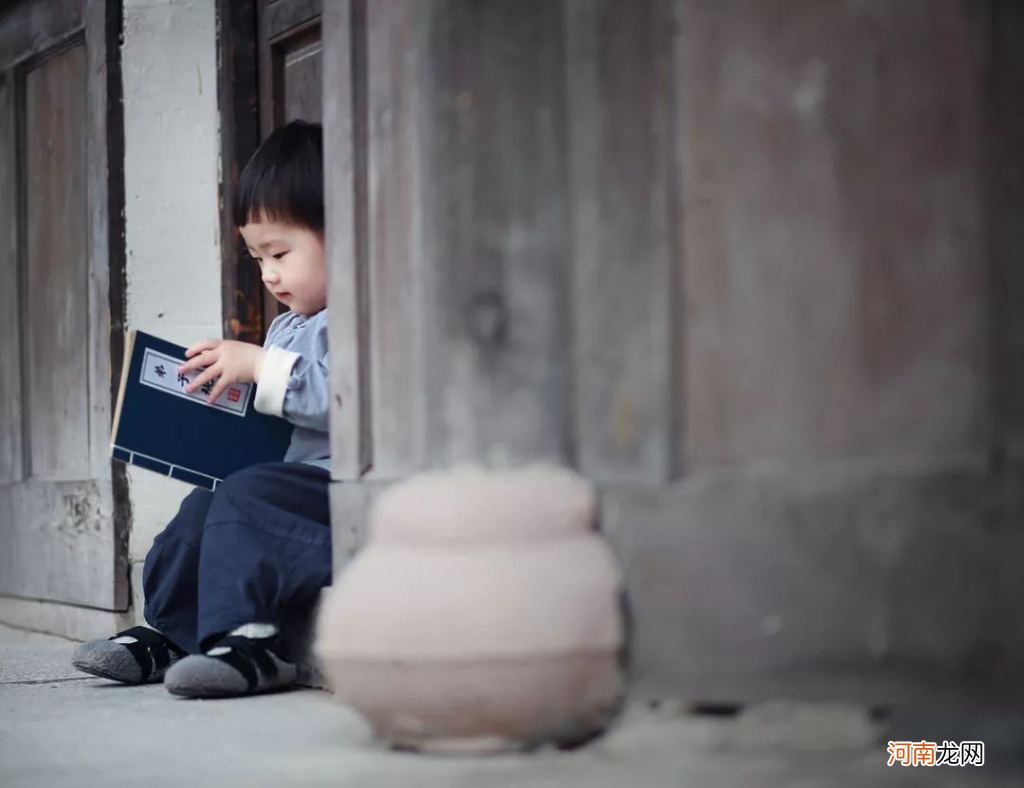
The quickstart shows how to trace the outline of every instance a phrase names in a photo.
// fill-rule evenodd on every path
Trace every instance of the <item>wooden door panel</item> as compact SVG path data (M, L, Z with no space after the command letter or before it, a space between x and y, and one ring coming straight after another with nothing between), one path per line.
M275 128L297 118L319 123L322 113L321 0L218 0L220 65L219 92L222 123L222 227L225 240L236 236L232 207L240 173L258 145ZM225 244L223 252L223 299L225 336L250 341L261 341L270 323L279 312L281 306L264 290L256 267L240 243Z
M0 4L0 69L6 70L10 65L29 61L40 54L58 48L75 30L83 27L86 17L95 12L95 0L22 0L14 9L15 3L9 0Z
M115 508L114 484L123 492L123 475L112 470L108 443L113 366L120 366L111 336L111 308L124 308L111 292L110 267L123 263L123 249L118 249L121 192L117 152L108 157L108 146L120 136L119 72L116 63L120 16L119 5L101 1L28 0L0 15L0 272L6 284L0 292L0 595L118 610L128 604L124 511Z
M322 0L260 0L264 34L266 38L272 39L294 31L309 24L320 17L322 10Z
M321 4L319 0L258 0L258 51L260 86L260 138L265 139L275 128L297 119L320 123L322 116ZM265 331L276 316L285 310L265 289L262 293Z
M432 286L432 268L426 257L423 235L430 226L424 203L417 195L423 193L417 95L426 76L422 60L423 42L406 36L417 29L423 8L409 2L368 3L365 20L365 186L366 214L364 231L367 310L373 323L369 338L369 379L366 409L369 415L374 475L397 479L424 467L429 450L426 429L429 413L422 382L427 376L426 333L420 324L424 310L420 305ZM331 257L332 302L345 297L344 290L355 277L341 274L341 255ZM342 190L348 186L337 177L344 172L333 161L328 171L332 189ZM344 402L333 401L332 425L347 422ZM337 457L351 437L336 430L331 454ZM332 326L346 315L331 314ZM334 70L327 77L329 85L336 78ZM325 129L332 140L336 130Z
M10 520L0 530L3 548L0 552L0 594L110 609L123 607L126 600L118 595L116 569L122 565L115 561L113 538L113 500L110 481L101 479L53 482L32 479L0 491L0 497L6 497Z
M659 482L671 479L676 470L673 454L678 426L674 414L680 394L675 350L681 318L672 265L677 258L672 88L672 8L667 0L570 0L566 6L567 86L567 142L571 195L573 348L576 454L581 471L600 481Z
M978 197L985 183L980 129L990 88L988 41L992 34L979 3L966 6L956 0L929 2L927 14L916 3L814 3L786 20L784 37L770 32L780 19L764 4L722 3L729 11L693 0L679 4L682 15L678 95L681 102L682 172L701 174L683 181L681 288L692 308L687 314L679 418L687 426L680 449L687 473L743 467L764 459L813 465L840 457L928 456L932 451L958 457L980 450L986 441L990 353L987 332L990 264L984 230L990 220ZM783 108L777 97L819 80L831 99L796 113Z
M562 128L564 74L560 6L542 2L454 4L405 2L367 3L367 256L370 326L370 387L374 475L385 479L473 458L566 460L571 452L571 417L567 405L567 224Z
M82 40L39 63L24 74L24 97L25 225L26 229L24 315L27 382L24 406L27 413L29 470L33 477L71 480L88 477L90 460L89 408L89 320L87 290L87 261L85 155L85 123L86 51Z
M21 440L21 381L18 268L17 261L17 210L16 161L12 154L15 148L14 85L7 73L0 71L0 279L5 285L0 288L0 437L0 483L19 480L23 474ZM0 517L7 517L1 507Z
M285 123L298 119L320 123L322 116L322 64L320 27L316 26L286 40L283 45L275 47L275 69L279 76L280 93L275 99Z

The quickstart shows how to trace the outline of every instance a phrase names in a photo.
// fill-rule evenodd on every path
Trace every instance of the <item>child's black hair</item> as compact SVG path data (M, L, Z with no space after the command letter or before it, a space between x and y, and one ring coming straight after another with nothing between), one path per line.
M271 133L249 160L240 177L234 208L234 222L239 228L250 222L263 219L305 226L314 231L322 232L324 227L323 149L321 125L301 121L293 121Z

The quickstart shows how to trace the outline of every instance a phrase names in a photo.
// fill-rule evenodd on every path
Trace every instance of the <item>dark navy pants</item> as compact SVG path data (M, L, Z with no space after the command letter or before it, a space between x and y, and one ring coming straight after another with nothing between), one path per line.
M177 514L155 540L145 560L143 578L146 621L181 648L193 654L208 648L220 635L248 622L279 624L283 610L314 600L319 589L331 581L331 546L328 491L329 474L326 470L299 463L273 463L253 466L227 477L213 492L197 488L184 499Z

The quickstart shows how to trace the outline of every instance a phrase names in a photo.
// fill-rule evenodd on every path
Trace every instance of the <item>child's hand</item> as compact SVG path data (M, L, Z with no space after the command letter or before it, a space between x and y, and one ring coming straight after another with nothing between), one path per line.
M218 380L208 395L208 403L214 403L230 384L237 382L245 383L258 380L264 356L264 349L257 345L237 341L212 339L198 342L189 347L186 352L187 362L178 368L179 373L206 368L185 389L190 393L209 381Z

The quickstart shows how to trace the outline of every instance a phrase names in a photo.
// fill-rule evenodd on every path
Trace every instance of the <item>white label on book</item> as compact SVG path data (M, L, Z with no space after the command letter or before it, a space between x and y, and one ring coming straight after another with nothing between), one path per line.
M211 407L240 416L245 416L248 406L251 383L236 383L229 385L214 404L207 403L207 398L216 381L210 381L190 394L185 388L202 371L191 371L187 373L178 373L177 369L184 361L148 348L144 352L140 382L145 385L179 396L205 406Z

